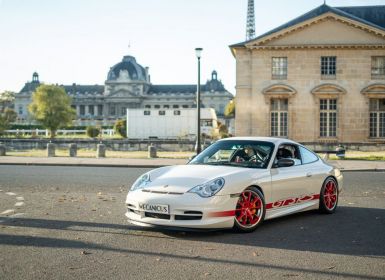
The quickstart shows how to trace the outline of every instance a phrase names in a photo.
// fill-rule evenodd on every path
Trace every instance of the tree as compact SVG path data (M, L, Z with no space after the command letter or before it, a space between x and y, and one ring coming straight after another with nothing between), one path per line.
M13 110L9 108L6 108L3 113L0 113L0 134L1 134L6 130L8 129L10 124L15 121L17 117L17 113Z
M225 108L224 115L227 117L234 117L235 115L235 100L233 99L234 100L230 100L228 104L227 104Z
M51 85L40 85L33 94L32 98L32 102L29 106L29 111L34 119L38 122L42 124L45 128L49 130L51 138L54 138L58 129L72 124L72 119L76 117L75 110L71 108L71 99L62 87Z
M15 96L15 92L9 91L3 91L5 92L0 92L0 112L3 112L5 109L6 108L12 107L13 101L14 103Z
M114 125L114 129L115 133L119 134L121 137L125 138L127 137L126 124L127 123L126 120L117 120Z

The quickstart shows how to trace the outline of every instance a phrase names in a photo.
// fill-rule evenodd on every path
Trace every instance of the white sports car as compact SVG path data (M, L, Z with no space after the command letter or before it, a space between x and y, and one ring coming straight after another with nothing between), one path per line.
M318 209L324 213L333 213L336 209L338 201L338 196L342 189L343 177L338 169L326 163L306 147L287 139L260 137L237 137L220 140L210 146L185 165L169 166L155 169L139 177L129 191L126 200L127 211L126 216L131 223L142 226L158 226L206 229L233 228L240 231L247 232L253 231L265 220L312 209Z

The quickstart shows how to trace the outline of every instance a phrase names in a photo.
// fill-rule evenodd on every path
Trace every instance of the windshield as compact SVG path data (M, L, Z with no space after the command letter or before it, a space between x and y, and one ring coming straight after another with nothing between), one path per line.
M189 164L221 165L225 165L250 168L266 168L270 160L274 148L274 144L270 142L258 141L227 140L223 141L218 141L210 146L192 160Z

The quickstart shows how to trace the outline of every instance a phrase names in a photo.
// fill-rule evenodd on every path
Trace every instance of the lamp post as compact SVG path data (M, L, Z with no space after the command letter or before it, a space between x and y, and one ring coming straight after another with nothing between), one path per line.
M196 152L198 155L201 151L200 134L200 90L201 92L200 83L200 62L201 54L203 49L201 48L195 48L196 56L198 60L198 73L197 92L197 101L196 99L197 105L197 131L196 148Z

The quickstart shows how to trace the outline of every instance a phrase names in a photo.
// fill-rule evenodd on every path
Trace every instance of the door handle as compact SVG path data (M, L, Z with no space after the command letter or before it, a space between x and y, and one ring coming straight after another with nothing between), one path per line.
M310 173L309 171L306 175L307 177L311 177L312 175L311 171Z

